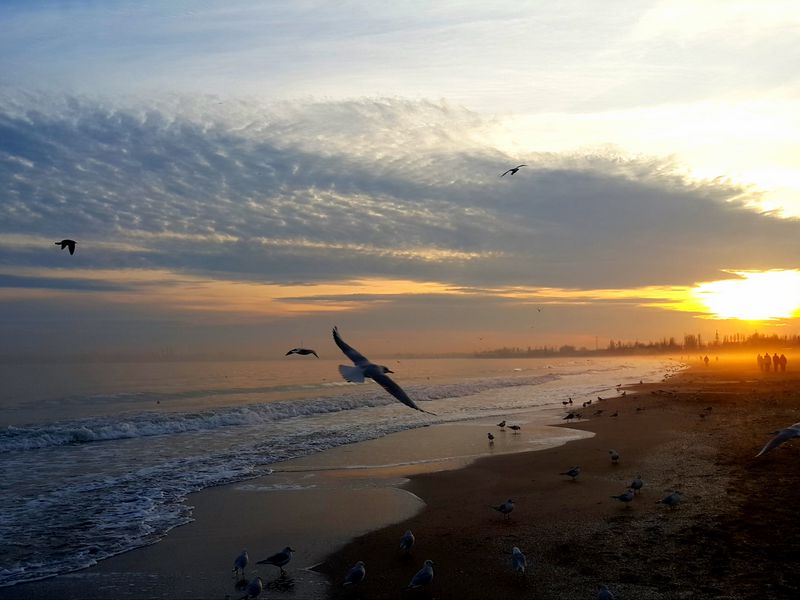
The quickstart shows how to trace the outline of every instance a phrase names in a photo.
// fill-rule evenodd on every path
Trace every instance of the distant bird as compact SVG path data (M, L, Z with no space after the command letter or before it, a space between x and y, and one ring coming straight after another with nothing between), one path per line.
M501 178L507 174L515 175L518 172L520 168L527 166L526 164L521 164L517 166L509 169L500 175Z
M597 416L601 415L604 411L603 409L597 409L593 414L593 416Z
M571 397L570 397L568 401L568 402L571 406L573 403L573 401Z
M365 563L362 561L358 561L347 573L343 584L344 586L351 585L356 585L364 581L366 575L365 568Z
M426 560L422 569L417 572L412 579L409 584L405 589L413 589L428 585L433 581L433 566L434 564L432 560Z
M256 598L260 595L263 590L263 582L260 577L256 577L247 584L245 597L244 595L241 600L245 600L251 598Z
M643 482L640 476L641 475L637 475L629 485L629 488L633 489L635 494L636 493L643 487Z
M279 567L282 576L286 574L283 567L291 561L292 553L296 551L288 546L281 551L263 560L257 562L257 564L267 564Z
M571 412L570 412L565 416L564 416L562 420L571 420L575 418L577 418L577 413Z
M628 506L630 502L634 499L635 493L633 489L629 489L622 494L615 496L611 496L611 498L616 499L624 503Z
M247 565L249 561L249 558L247 550L243 550L241 554L235 559L234 566L234 572L241 573L241 579L244 579L244 570Z
M616 411L610 416L613 417L617 417L619 416L619 412L617 411Z
M613 464L618 464L620 459L620 455L619 454L616 450L612 449L609 452L610 457Z
M509 518L510 514L514 509L514 504L513 500L509 499L507 501L499 505L495 506L489 505L489 507L503 514L505 518Z
M284 356L288 356L294 354L300 355L304 356L313 354L315 357L319 358L318 354L313 349L303 348L295 348L288 351Z
M660 503L664 504L672 509L676 507L682 500L682 494L678 491L673 491L673 492L661 499L656 502L657 504Z
M607 586L601 584L598 588L596 600L615 600L614 596Z
M407 530L403 535L400 541L400 550L408 554L411 550L415 543L415 538L411 530Z
M521 426L517 425L509 425L508 427L515 433L519 433L520 429L521 431Z
M563 406L566 406L570 404L569 401L563 401L561 402Z
M58 242L53 243L60 246L62 250L68 247L70 255L74 255L76 245L76 241L68 239L65 239Z
M526 557L517 546L512 548L512 567L514 571L520 573L524 575L527 565Z
M352 360L355 366L351 367L339 364L339 372L346 381L360 383L364 381L365 377L371 378L393 396L409 407L424 413L436 416L435 414L420 408L408 396L401 387L385 374L394 372L382 365L374 364L356 350L343 341L338 334L338 328L334 327L332 331L334 341L346 356Z
M578 466L574 466L567 471L558 474L562 475L566 475L571 477L573 482L574 481L580 473L582 469Z
M543 309L539 307L537 307L537 312L542 312ZM525 165L519 165L522 166L527 166Z
M490 431L487 435L490 445L494 441L495 437Z
M504 429L506 425L506 420L504 420L499 423L496 425L502 429Z
M755 457L759 457L788 441L795 438L800 437L800 421L788 427L778 431L772 432L774 436L762 449Z

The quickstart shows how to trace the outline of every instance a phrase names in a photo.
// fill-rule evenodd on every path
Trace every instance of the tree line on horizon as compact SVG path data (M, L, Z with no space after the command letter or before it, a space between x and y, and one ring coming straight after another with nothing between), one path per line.
M531 347L506 347L476 352L474 356L482 358L505 357L527 357L601 355L638 354L689 354L711 352L755 351L769 349L782 349L800 346L800 334L778 335L764 335L756 332L749 335L742 334L726 335L721 338L717 332L713 340L705 342L701 334L684 334L682 344L674 337L664 338L660 340L647 342L635 341L610 340L606 347L593 349L571 345Z

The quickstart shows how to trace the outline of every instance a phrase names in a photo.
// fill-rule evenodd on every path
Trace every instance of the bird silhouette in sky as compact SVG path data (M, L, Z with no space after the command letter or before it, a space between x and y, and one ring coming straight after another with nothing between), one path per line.
M74 255L76 245L76 241L68 239L65 239L54 243L60 246L62 250L68 247L70 255Z
M500 177L502 177L509 173L512 175L516 174L519 170L521 168L526 166L528 165L522 164L521 164L517 166L509 169L500 175Z

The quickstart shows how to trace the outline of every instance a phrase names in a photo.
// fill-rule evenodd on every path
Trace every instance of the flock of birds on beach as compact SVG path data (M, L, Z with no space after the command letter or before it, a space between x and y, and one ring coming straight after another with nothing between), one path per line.
M342 339L336 326L332 328L333 341L344 355L352 361L353 365L339 365L338 370L343 379L349 382L358 383L371 379L397 400L410 408L432 416L436 415L419 407L398 384L386 374L393 373L388 367L374 363ZM234 561L234 572L237 578L237 588L245 592L242 600L258 598L265 590L264 581L259 575L248 580L245 575L246 568L250 562L248 553L245 549ZM768 441L756 457L760 457L788 441L800 437L800 422L773 433L774 437ZM434 562L428 558L403 590L412 590L426 587L432 583L434 576ZM270 565L280 568L281 577L287 576L284 568L291 561L294 550L289 546L255 564ZM641 477L637 474L622 493L610 497L629 507L645 485ZM364 561L358 561L345 573L342 585L356 587L366 579L366 566ZM515 545L511 551L511 570L523 576L528 566L526 555ZM683 500L681 491L673 490L656 502L674 510ZM515 507L514 501L509 499L502 503L488 506L500 513L504 519L509 519ZM399 548L402 553L409 556L415 543L414 534L409 530L402 536ZM285 356L295 355L320 357L314 349L303 347L301 342L301 346L287 351ZM70 238L54 242L62 250L68 250L70 255L74 255L78 243ZM575 482L582 472L578 464L558 474ZM597 588L596 600L614 600L614 595L607 586L602 585ZM508 428L515 434L520 434L521 426L504 420L497 424L503 433ZM512 176L528 165L520 164L501 173L498 177ZM609 453L612 465L620 465L621 455L612 448ZM569 421L582 418L582 413L570 410L562 419ZM490 446L494 443L495 435L491 431L487 435ZM565 408L574 404L570 398L561 403ZM582 402L582 409L592 406L593 400ZM598 408L592 416L598 416L604 412ZM617 411L609 416L618 417Z

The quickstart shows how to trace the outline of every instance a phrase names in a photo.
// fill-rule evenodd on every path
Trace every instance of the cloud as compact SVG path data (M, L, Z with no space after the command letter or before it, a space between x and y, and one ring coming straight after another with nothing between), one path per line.
M209 98L120 103L80 98L4 94L0 108L0 242L3 265L105 269L162 269L211 278L273 283L332 281L357 278L398 278L470 286L540 286L570 288L607 288L690 283L714 279L721 269L760 269L796 266L798 222L755 213L744 205L757 192L721 181L689 181L677 175L671 163L657 158L631 158L615 154L536 154L522 158L529 166L513 177L497 178L514 159L483 143L480 135L492 124L474 113L442 104L391 99L267 105L239 100L226 107ZM38 251L18 240L73 238L80 242L75 257L66 257L45 243Z

